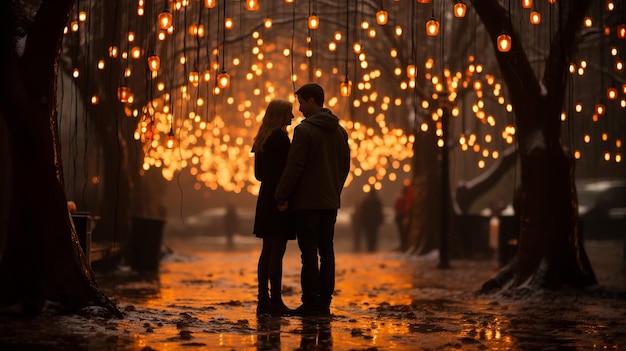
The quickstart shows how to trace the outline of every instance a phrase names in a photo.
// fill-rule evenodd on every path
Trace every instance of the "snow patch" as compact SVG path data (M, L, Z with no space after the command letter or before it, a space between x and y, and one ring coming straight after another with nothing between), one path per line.
M15 50L18 57L21 57L24 53L27 40L27 35L24 35L24 36L16 38Z
M545 144L545 140L542 131L538 129L536 129L529 134L526 139L525 151L528 156L534 149L544 150L546 149Z
M539 81L540 91L540 95L543 96L547 96L548 94L548 90L544 84L542 80L540 83Z

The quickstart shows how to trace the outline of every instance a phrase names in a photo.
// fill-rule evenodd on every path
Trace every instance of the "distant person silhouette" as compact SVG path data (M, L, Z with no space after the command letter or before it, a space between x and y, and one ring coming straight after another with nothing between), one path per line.
M351 223L353 235L353 247L355 253L361 251L361 245L363 234L363 227L361 215L361 203L357 202L355 205L353 210L351 214Z
M286 163L290 146L290 142L286 129L293 119L292 104L284 100L274 100L269 103L253 144L255 177L261 182L256 208L253 232L256 236L263 239L263 244L258 264L258 297L257 314L285 315L293 312L282 302L282 272L283 258L288 240L295 240L295 233L290 217L292 213L279 211L274 200L274 193Z
M236 208L233 204L229 204L226 208L226 211L224 217L224 228L227 240L227 247L231 250L234 246L234 236L239 233L239 217Z
M360 212L361 225L365 233L367 252L375 252L378 248L378 234L379 228L383 222L384 219L382 202L375 189L371 189L362 202Z

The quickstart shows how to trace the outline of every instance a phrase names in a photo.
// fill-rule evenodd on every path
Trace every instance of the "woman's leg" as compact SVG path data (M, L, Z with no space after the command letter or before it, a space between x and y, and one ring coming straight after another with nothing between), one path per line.
M263 237L263 244L257 268L258 290L258 300L257 313L269 313L269 287L268 285L269 279L270 261L272 248L271 247L271 240Z
M294 312L285 305L282 299L282 273L283 259L286 248L287 241L286 239L272 239L269 269L270 291L270 304L269 313L276 316L289 315Z
M278 238L274 239L271 239L271 251L269 259L269 272L270 290L271 294L270 295L272 298L281 296L282 286L282 272L283 260L284 254L286 250L287 240Z

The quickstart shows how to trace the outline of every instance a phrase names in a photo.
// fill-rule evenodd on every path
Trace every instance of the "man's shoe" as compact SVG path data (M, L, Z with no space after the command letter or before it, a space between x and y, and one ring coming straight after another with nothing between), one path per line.
M326 317L330 317L331 315L330 311L330 307L328 306L318 306L318 315L321 316Z
M318 312L316 306L307 304L302 304L302 305L295 309L293 315L302 317L317 316Z
M331 316L330 309L331 302L332 298L320 298L318 301L317 309L320 316Z

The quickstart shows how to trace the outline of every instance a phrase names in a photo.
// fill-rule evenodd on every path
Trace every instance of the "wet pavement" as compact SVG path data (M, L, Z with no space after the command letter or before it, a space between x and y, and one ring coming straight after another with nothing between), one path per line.
M99 284L124 312L125 318L120 320L100 318L96 307L84 312L90 316L53 316L46 314L34 319L0 317L0 350L343 350L561 350L626 349L626 271L622 255L623 242L592 242L585 244L602 286L582 292L534 292L523 289L496 295L481 296L474 294L485 281L496 273L498 268L495 260L451 260L451 269L437 269L437 253L419 258L393 252L393 238L382 242L378 253L353 253L349 237L337 238L336 260L337 264L336 292L331 308L332 318L256 317L256 267L261 241L251 237L235 237L235 248L227 250L224 238L214 237L165 238L165 244L173 251L162 260L158 274L139 274L126 269L99 278ZM298 307L300 294L298 246L293 241L288 247L284 263L284 300L289 307Z

